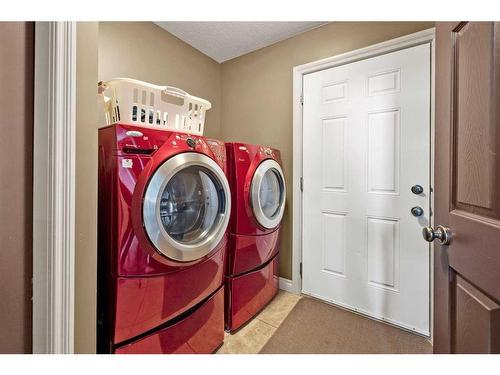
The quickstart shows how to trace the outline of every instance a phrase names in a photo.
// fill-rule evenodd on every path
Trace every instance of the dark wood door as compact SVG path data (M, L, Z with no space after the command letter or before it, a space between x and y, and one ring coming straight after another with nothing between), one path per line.
M439 353L500 353L500 23L484 22L436 23L436 108L435 169L435 224L450 227L453 237L448 247L435 240L434 335L434 352Z

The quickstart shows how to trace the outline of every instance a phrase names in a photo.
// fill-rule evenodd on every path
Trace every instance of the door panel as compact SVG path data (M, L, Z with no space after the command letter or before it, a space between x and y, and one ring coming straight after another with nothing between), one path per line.
M429 246L421 237L421 228L429 223L430 206L430 44L425 44L309 74L304 77L303 145L304 171L303 221L304 225L303 252L303 292L393 323L425 335L429 335ZM410 211L415 206L423 207L423 216L414 217ZM411 187L416 184L424 186L423 194L412 194Z
M500 351L500 305L491 299L461 277L456 275L452 283L453 292L452 305L452 309L457 312L452 321L453 342L452 340L452 352L457 353L488 353Z
M436 32L436 154L435 181L436 223L450 228L453 234L452 242L447 246L435 243L435 281L434 352L484 353L499 352L498 339L500 332L498 321L498 307L500 299L500 199L500 131L498 131L500 74L500 28L498 23L467 22L437 23Z
M477 212L486 217L499 218L499 203L500 193L496 187L500 173L497 168L495 149L495 133L497 128L495 109L496 102L494 81L496 67L490 65L494 54L500 54L500 44L496 45L497 52L490 36L495 32L493 23L478 23L468 23L454 31L452 36L455 40L455 51L452 67L455 73L453 96L456 108L453 120L456 148L454 158L455 174L453 203L455 208L469 212Z
M399 194L399 162L400 158L399 113L399 109L394 110L384 111L368 114L368 193L380 193Z

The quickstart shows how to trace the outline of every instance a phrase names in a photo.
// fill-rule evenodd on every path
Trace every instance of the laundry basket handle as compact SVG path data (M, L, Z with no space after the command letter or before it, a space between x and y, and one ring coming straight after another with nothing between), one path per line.
M115 78L108 81L100 81L98 85L99 85L100 93L107 89L108 85L114 82L126 82L138 85L139 86L144 86L153 89L165 92L167 94L182 98L185 98L186 96L190 96L190 94L183 90L176 87L170 86L161 86L138 80L127 78Z
M161 90L165 93L171 95L182 98L184 98L189 95L187 92L181 89L171 86L157 86L157 88Z

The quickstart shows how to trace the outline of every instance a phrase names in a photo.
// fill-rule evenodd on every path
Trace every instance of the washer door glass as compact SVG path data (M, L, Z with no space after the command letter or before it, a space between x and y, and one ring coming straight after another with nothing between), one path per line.
M150 178L144 197L142 210L144 227L149 239L158 252L170 259L183 262L192 261L203 257L211 252L220 242L227 228L230 212L230 194L229 187L225 174L218 164L206 155L191 152L176 155L163 163Z
M284 211L286 192L284 179L282 170L280 166L275 160L267 159L261 163L256 170L252 179L251 190L251 203L256 220L259 224L268 229L275 228L281 221Z
M160 215L163 226L167 234L177 241L188 244L197 242L205 236L213 227L221 207L220 207L223 196L221 198L221 186L214 178L211 172L205 168L197 166L191 166L177 172L168 182L162 194L160 204Z

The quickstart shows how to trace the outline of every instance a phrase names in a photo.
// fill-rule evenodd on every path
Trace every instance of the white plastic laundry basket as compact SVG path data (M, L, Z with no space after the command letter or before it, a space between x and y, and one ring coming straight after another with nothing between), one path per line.
M211 108L211 103L204 99L193 96L178 88L167 86L159 86L137 80L125 78L117 78L107 81L98 82L98 92L102 96L106 118L106 123L109 125L118 122L137 125L151 128L183 132L192 134L203 135L205 112Z

